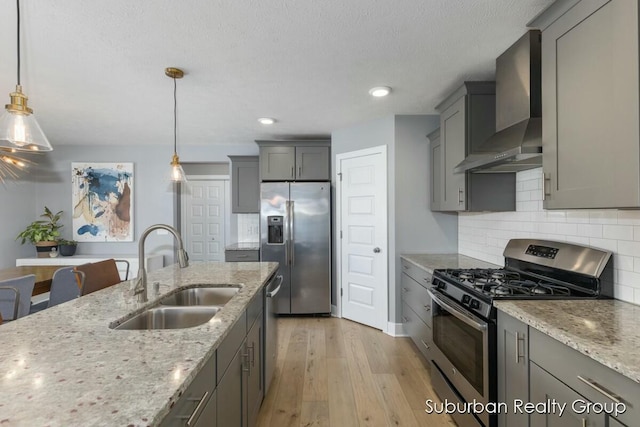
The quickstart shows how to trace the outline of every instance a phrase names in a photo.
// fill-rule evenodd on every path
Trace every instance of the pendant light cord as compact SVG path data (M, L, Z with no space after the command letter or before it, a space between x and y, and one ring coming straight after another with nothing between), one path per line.
M176 79L175 76L173 79L174 83L174 154L177 154L177 86Z
M20 79L20 69L21 65L20 58L20 4L19 0L16 0L17 12L17 84L19 85L21 84Z

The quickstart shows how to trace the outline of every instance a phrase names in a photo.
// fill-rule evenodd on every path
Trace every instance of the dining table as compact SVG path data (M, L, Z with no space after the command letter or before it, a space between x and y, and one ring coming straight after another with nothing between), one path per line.
M0 269L0 281L10 279L16 278L31 274L35 274L35 284L32 296L39 295L50 291L52 279L54 272L59 269L67 266L59 265L53 265L43 266L23 266Z

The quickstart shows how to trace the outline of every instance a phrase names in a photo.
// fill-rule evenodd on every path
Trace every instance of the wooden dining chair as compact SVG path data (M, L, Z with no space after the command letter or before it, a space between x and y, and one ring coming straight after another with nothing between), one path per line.
M4 320L15 320L29 314L31 302L31 298L35 284L35 275L32 274L24 276L0 281L0 311Z
M120 274L119 273L115 259L109 259L107 260L85 264L74 267L74 272L82 272L84 275L84 283L77 282L80 289L80 297L114 285L121 282Z

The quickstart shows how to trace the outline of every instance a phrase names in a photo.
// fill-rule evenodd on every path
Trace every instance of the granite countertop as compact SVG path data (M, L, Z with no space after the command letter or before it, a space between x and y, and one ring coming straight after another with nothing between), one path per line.
M239 242L241 243L236 243L230 244L225 247L225 250L259 250L260 248L260 243L258 242Z
M432 274L434 269L441 268L502 268L500 266L483 261L463 255L457 254L402 254L401 257L417 266L426 270Z
M174 265L149 273L149 303L138 303L132 293L132 280L0 326L0 426L100 426L104 425L133 426L157 425L181 395L253 298L277 268L278 263L194 263L183 270ZM123 321L156 302L159 297L182 286L205 284L240 286L239 292L209 322L197 327L184 329L139 331L109 329L110 324ZM153 282L160 282L160 292L154 295Z
M640 310L640 306L617 300L543 300L515 301L495 301L494 304L498 309L516 318L602 364L614 370L640 384Z

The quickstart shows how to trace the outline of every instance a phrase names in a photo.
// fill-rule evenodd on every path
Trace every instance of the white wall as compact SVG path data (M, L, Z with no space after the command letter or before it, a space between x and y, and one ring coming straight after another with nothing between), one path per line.
M614 266L615 298L640 305L640 210L542 210L542 168L517 173L517 211L498 213L459 213L458 244L460 253L496 264L503 265L502 251L510 238L536 238L561 241L567 241L612 251L614 255Z

